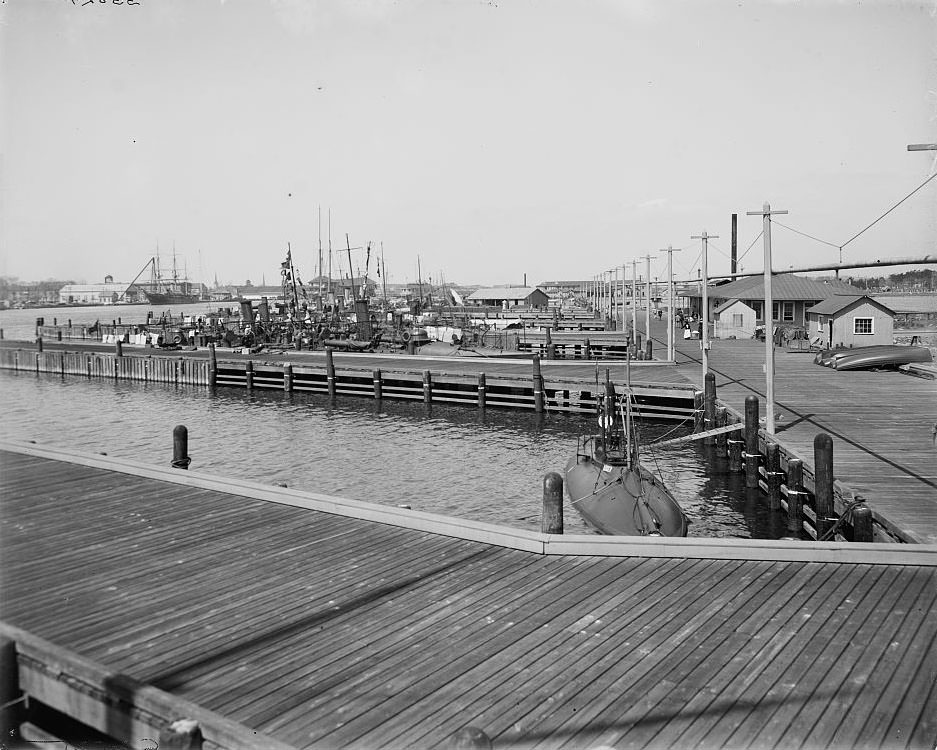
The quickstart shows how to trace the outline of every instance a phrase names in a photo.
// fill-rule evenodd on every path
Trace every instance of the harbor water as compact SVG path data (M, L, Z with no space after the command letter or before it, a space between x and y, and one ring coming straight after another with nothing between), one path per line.
M539 529L543 476L550 471L560 471L576 450L579 437L596 430L595 417L562 413L537 414L512 410L489 409L482 412L462 406L341 397L331 402L325 394L199 387L0 371L0 423L7 438L122 458L168 467L172 457L172 430L179 423L189 428L190 470L390 505L409 505L412 509L528 529ZM786 535L781 517L767 512L765 498L756 490L745 490L742 475L727 472L727 462L696 441L656 450L646 447L641 455L646 465L666 483L691 520L689 535L703 537L777 538ZM37 316L80 324L121 318L130 323L145 320L147 307L122 307L3 311L4 337L31 340ZM687 432L672 424L642 423L643 444ZM565 517L567 533L591 533L567 502ZM203 303L172 313L201 314L210 308Z

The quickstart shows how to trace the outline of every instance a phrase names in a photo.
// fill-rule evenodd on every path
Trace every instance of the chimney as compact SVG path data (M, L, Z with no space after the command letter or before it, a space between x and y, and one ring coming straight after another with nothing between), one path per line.
M525 289L527 286L527 278L526 273L524 273L524 277L523 286Z

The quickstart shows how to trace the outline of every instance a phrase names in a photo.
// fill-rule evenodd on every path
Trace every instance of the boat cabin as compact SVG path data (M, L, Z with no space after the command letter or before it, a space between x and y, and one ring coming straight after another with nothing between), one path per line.
M838 295L821 301L807 310L807 324L808 338L817 345L827 349L835 347L858 347L893 343L895 312L870 296L863 295Z

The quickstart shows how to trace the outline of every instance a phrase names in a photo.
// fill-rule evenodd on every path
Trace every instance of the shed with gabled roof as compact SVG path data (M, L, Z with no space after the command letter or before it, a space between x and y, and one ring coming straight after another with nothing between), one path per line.
M838 346L867 346L881 344L892 344L894 340L894 311L870 296L860 295L838 295L821 301L807 310L808 336L814 341L827 348Z

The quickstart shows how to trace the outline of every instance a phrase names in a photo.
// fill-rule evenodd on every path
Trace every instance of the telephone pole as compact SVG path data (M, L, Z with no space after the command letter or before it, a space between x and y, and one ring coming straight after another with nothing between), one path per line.
M668 361L675 361L674 320L674 295L673 272L673 263L672 256L673 252L679 252L679 249L675 250L670 244L667 249L663 249L658 252L666 252L668 255L668 355Z
M650 318L651 312L650 308L651 302L651 267L650 262L652 256L649 254L645 256L646 262L646 277L645 281L646 303L646 341L650 341L651 337L650 328Z
M702 323L701 338L702 366L703 378L708 372L708 352L710 347L708 331L709 319L708 278L708 239L719 237L715 235L710 235L704 230L701 235L691 237L691 239L702 239L702 258L701 262L702 278Z
M765 367L766 373L766 433L775 434L774 395L774 351L773 328L773 304L771 284L772 272L771 241L771 215L776 214L780 215L787 214L787 210L771 210L769 203L765 202L762 211L747 212L747 215L761 215L763 219L764 249L764 273L765 299L763 316L765 325L766 359Z
M637 342L636 333L637 299L637 260L633 258L632 263L632 326L632 341Z

